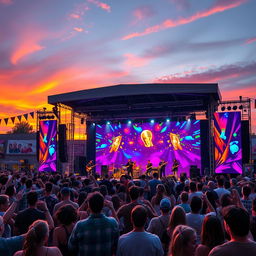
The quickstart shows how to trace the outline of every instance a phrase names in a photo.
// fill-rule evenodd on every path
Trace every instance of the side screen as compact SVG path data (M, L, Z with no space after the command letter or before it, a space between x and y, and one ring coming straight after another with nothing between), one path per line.
M200 130L200 121L196 120L191 121L175 122L171 121L161 122L131 123L123 123L96 125L96 171L100 172L102 165L106 165L112 168L122 168L127 162L129 158L136 163L135 167L139 170L141 174L145 173L148 160L152 162L154 168L158 167L161 160L167 161L168 163L166 167L166 175L172 174L172 167L174 159L177 159L179 163L178 173L185 172L189 174L190 165L197 165L197 167L201 168Z
M57 157L56 156L56 149L57 145L56 141L57 131L57 121L55 120L48 120L46 121L40 121L39 124L39 171L56 171L57 167L56 166L57 162L56 161Z
M215 154L215 173L237 173L242 174L242 160L241 137L241 112L222 112L220 113L214 113L214 134L215 150L214 148Z

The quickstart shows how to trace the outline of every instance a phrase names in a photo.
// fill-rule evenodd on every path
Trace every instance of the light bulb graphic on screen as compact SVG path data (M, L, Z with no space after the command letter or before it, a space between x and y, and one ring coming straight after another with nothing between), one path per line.
M173 146L174 150L182 150L182 147L180 143L180 139L178 135L173 133L170 133L170 137L171 143Z
M112 152L117 152L117 151L119 148L122 138L122 136L118 136L114 138L112 144L110 148L110 152L109 150L110 154Z
M151 131L149 130L146 130L142 131L141 135L141 139L143 142L145 147L151 147L153 146L152 139L153 136Z

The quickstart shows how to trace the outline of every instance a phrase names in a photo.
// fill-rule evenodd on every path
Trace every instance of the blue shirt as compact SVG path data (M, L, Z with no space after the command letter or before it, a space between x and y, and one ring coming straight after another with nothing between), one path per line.
M91 214L87 219L77 222L73 230L68 243L69 249L73 252L78 256L88 255L107 256L111 256L114 248L116 247L119 235L119 230L117 221L113 218L107 217L103 214Z
M6 238L0 237L0 255L3 256L13 256L14 253L22 249L24 238L23 236L14 236L16 237Z

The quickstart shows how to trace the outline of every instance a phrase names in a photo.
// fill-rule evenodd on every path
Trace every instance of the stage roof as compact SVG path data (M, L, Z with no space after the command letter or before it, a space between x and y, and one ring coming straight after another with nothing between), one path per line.
M124 84L77 91L66 93L48 96L48 104L54 104L61 103L73 108L75 112L87 113L92 119L129 117L139 117L147 114L151 114L151 116L162 116L171 115L177 113L190 113L198 111L206 111L210 104L217 105L221 98L221 97L217 83L191 84L180 84L155 83L151 84Z

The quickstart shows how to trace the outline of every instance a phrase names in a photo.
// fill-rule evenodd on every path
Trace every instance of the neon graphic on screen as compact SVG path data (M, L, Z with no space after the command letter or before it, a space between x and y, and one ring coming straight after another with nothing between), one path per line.
M241 137L241 112L222 112L220 113L214 113L214 131L215 153L215 173L237 173L242 174L242 160Z
M166 175L170 175L173 174L171 170L173 164L174 158L178 160L179 164L178 173L185 172L189 174L190 165L197 165L200 169L201 165L200 132L200 121L196 120L179 122L177 121L155 122L152 120L151 122L141 123L112 123L101 125L96 125L96 171L100 173L101 165L108 165L110 169L120 168L127 163L128 159L132 159L136 163L136 167L143 173L145 173L147 161L150 160L154 168L158 167L161 160L167 161L168 163L166 167Z
M43 121L38 122L40 126L39 133L39 171L48 171L46 172L56 171L56 158L57 160L56 153L56 149L57 145L56 141L57 129L57 121L55 120L47 120Z

